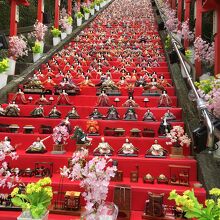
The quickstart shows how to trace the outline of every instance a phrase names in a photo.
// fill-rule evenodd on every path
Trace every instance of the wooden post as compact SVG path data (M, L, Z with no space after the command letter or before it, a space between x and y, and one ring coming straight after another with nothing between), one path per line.
M19 11L16 11L20 9L18 8L16 0L11 0L10 5L11 9L10 7L10 36L14 36L17 35L17 24L19 17Z
M219 74L220 72L220 48L219 50L220 46L220 6L219 4L216 12L217 19L215 20L217 21L216 28L217 26L216 30L216 34L214 39L215 45L215 75Z
M196 14L195 19L196 17L195 28L195 38L196 38L202 35L202 0L196 0L195 4L196 10ZM195 61L196 72L196 76L199 77L202 73L202 69L201 62L199 61Z
M184 21L186 21L190 19L190 6L191 0L185 0L185 12ZM186 50L189 46L189 40L188 39L184 39L184 46Z
M81 0L77 0L77 8L80 9L81 5Z
M177 16L179 21L182 22L182 4L183 4L182 0L178 0L178 7Z
M59 20L60 6L60 0L55 0L55 15L54 26L55 28L59 28Z
M44 7L44 0L38 0L38 5L37 14L37 18L38 22L39 22L43 23L43 19Z
M176 9L176 0L172 0L172 9Z
M68 8L67 12L69 16L72 16L72 0L68 0Z

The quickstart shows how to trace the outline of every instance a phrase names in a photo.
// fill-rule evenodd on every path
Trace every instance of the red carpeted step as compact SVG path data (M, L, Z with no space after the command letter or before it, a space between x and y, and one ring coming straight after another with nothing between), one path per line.
M130 177L130 171L134 171L137 164L139 167L139 176L142 177L148 173L149 173L156 178L161 174L163 174L168 177L170 176L170 169L169 165L175 165L184 166L186 165L190 167L190 172L189 181L197 181L197 167L196 169L197 164L196 160L191 158L186 157L181 159L177 159L168 157L166 159L154 158L144 158L144 155L140 155L137 157L127 157L117 156L116 155L111 157L113 160L117 160L119 165L119 170L122 170L124 177ZM23 151L18 150L20 157L18 160L14 160L9 163L13 166L21 168L19 169L24 169L28 167L34 170L35 162L42 162L46 161L49 162L53 162L53 173L58 175L60 172L60 167L67 166L68 162L72 155L70 151L63 155L54 155L49 152L42 154L27 154ZM21 161L25 161L25 163L21 163ZM128 167L128 162L129 164L129 170ZM73 146L73 150L75 150L74 148Z
M161 108L149 107L145 106L147 107L141 107L135 108L135 110L138 116L138 121L142 121L145 113L149 108L155 117L157 121L161 121L161 119L167 111L168 109L175 115L176 119L176 121L180 121L182 118L182 109L177 107L178 108ZM92 113L95 107L96 106L77 106L77 111L80 117L80 119L88 119L90 114ZM30 117L30 114L37 106L31 103L32 104L24 105L19 105L20 110L20 116L23 117ZM72 108L72 106L56 106L57 108L61 113L61 117L64 118ZM54 105L46 105L42 108L44 108L44 113L45 117L48 117L49 113ZM128 108L122 107L116 107L117 110L121 118L122 119L127 109ZM98 107L98 111L104 116L106 116L108 111L109 110L105 107ZM4 108L8 105L7 104L3 104L3 108ZM49 118L48 118L48 120L54 120ZM114 122L117 123L117 121Z
M97 104L98 98L98 96L92 95L87 95L73 96L69 96L69 99L73 106L94 106L94 108ZM128 98L127 96L109 96L110 105L114 105L116 103L114 102L115 98L117 98L121 101L120 102L118 105L120 108L124 102L125 103ZM155 97L156 96L151 96L147 97L149 100L149 102L147 104L148 107L157 107L159 102L159 96ZM145 100L146 96L142 96L141 98L140 96L134 98L135 102L141 107L145 107L144 98ZM36 94L33 94L29 95L25 94L26 100L30 95L33 99L33 103L38 100L40 96ZM52 96L54 101L51 103L55 105L57 104L57 101L58 95L48 95L44 96L48 99ZM170 96L172 103L172 107L177 107L177 97L175 96ZM9 101L10 103L14 96L15 95L11 93L8 96L8 103Z

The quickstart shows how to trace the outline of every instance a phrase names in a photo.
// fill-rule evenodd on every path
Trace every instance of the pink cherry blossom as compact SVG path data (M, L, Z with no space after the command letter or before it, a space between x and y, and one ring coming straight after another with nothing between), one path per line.
M19 38L19 36L15 36L9 37L9 56L13 58L14 59L18 59L16 58L22 57L28 54L27 43L26 39L22 34Z
M73 154L71 162L71 168L63 167L61 170L61 175L64 175L72 180L80 180L80 186L84 188L85 191L82 195L86 201L86 205L85 207L88 215L88 219L94 219L95 213L99 212L103 206L105 200L106 200L108 192L108 188L110 180L114 176L117 169L115 166L107 166L112 160L107 157L95 157L86 163L86 158L88 155L88 150L81 150L83 151L78 151Z
M170 139L170 142L166 142L167 145L172 145L176 143L177 143L181 146L182 146L186 145L188 148L189 144L190 146L191 140L186 133L184 135L184 131L183 127L179 126L173 126L172 130L171 128L170 134L169 132L166 137Z

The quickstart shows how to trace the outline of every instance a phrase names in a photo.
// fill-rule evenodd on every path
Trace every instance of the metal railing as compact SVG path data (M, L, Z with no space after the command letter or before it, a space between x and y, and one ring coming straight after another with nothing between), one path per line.
M167 32L171 39L171 41L180 61L180 63L182 66L185 72L188 83L193 92L195 96L196 101L198 110L200 111L206 125L208 134L207 139L206 148L207 146L210 150L214 150L214 141L215 137L214 132L215 128L214 127L207 108L205 103L202 98L201 98L197 92L196 87L195 87L192 79L186 65L184 60L183 55L179 50L178 46L180 46L180 42L176 39L170 31L166 29ZM158 0L154 0L159 11L160 15L161 18L165 25L165 21L164 16L161 11L158 2Z

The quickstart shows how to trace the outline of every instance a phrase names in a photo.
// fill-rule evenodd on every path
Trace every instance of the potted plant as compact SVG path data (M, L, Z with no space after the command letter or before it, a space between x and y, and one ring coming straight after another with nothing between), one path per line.
M203 80L200 80L200 82L195 82L195 84L198 89L197 91L200 96L206 104L206 105L208 109L216 118L220 118L220 93L219 82L219 78L216 78L211 76L211 77L208 78ZM219 150L215 151L218 152L218 151Z
M9 37L9 52L8 50L9 56L9 67L6 73L9 75L13 75L15 74L15 70L16 60L19 58L24 56L28 54L27 43L26 38L22 35L18 36L15 36Z
M69 138L69 133L68 128L64 125L59 125L55 127L54 127L53 131L53 135L52 135L54 143L55 143L53 149L52 154L63 154L65 153L64 146L64 145Z
M94 15L95 11L95 2L92 2L90 5L90 11L91 15Z
M55 46L60 43L60 37L59 36L61 35L61 31L58 29L54 27L52 27L51 32L53 36L53 45Z
M85 16L79 11L78 11L75 16L76 16L77 22L77 26L81 26L82 24L82 18Z
M14 188L14 189L11 194L12 199L11 200L14 205L22 208L23 212L21 214L17 219L18 220L29 220L36 219L41 220L46 220L48 219L48 215L49 213L48 208L51 202L53 195L51 184L51 180L49 177L45 177L47 178L41 179L35 183L30 183L25 187L23 192L19 192L19 188Z
M59 24L61 28L61 40L64 40L67 36L67 35L66 31L69 25L67 21L67 17L61 17L60 21L59 19Z
M211 198L212 199L207 199L204 204L199 203L198 200L195 195L194 190L187 190L184 192L182 196L176 193L176 190L172 190L168 199L170 200L174 200L178 209L182 210L185 214L184 215L185 218L189 219L208 220L219 220L220 212L220 208L219 204L220 198L220 189L218 188L214 188L209 191Z
M100 0L96 0L94 1L95 3L95 10L98 11L100 10Z
M80 186L84 188L85 192L82 194L86 202L86 206L85 207L86 211L82 215L81 219L107 219L116 220L118 211L116 206L113 204L110 205L105 203L106 197L107 199L108 189L109 183L112 177L114 177L117 169L116 166L107 166L112 161L106 157L95 157L87 162L88 150L82 148L82 150L74 152L72 157L71 162L69 167L64 166L61 170L61 175L69 178L72 180L80 180ZM114 211L111 213L107 213L103 211L107 211L108 207Z
M192 63L194 62L192 62L193 58L192 51L189 49L185 51L185 55L186 59ZM183 65L181 65L181 73L184 78L186 78L186 73L183 67ZM190 72L191 67L190 66L186 61L185 63L186 67L189 72Z
M173 128L169 131L171 132L166 134L168 135L166 137L170 139L170 141L165 143L168 145L172 145L171 150L171 154L170 156L175 158L179 158L183 157L183 146L185 146L189 147L191 143L191 140L185 132L184 134L184 130L183 127L179 126L173 126Z
M72 33L72 28L73 20L71 16L68 16L67 19L68 26L66 30L66 32L68 35Z
M9 59L5 58L6 59L2 59L0 62L0 78L1 76L0 85L0 89L4 87L7 83L8 75L7 76L6 71L9 67Z
M197 61L201 61L203 65L204 71L204 73L208 72L213 66L215 61L215 56L214 58L215 52L215 47L214 42L210 43L207 42L200 37L197 37L194 42L194 46L195 60Z
M85 20L88 20L89 18L90 13L90 9L86 6L84 6L83 9Z
M103 0L99 0L100 4L100 6L101 8L105 6L105 1Z
M38 21L36 21L34 25L34 30L30 35L35 38L36 41L40 43L42 52L43 54L44 48L44 41L45 35L48 29L47 26L42 23Z
M42 54L42 46L41 45L37 40L32 48L33 56L33 62L36 62L39 58L40 60L40 58Z
M15 152L16 147L13 147L10 143L10 138L6 136L2 142L1 140L0 156L1 154L0 161L1 163L0 168L1 172L0 173L0 187L2 188L6 188L6 187L10 189L13 187L20 181L18 176L19 172L19 169L17 168L12 168L11 165L9 169L8 161L9 163L9 158L13 160L17 160L19 156L18 155L16 151ZM1 75L0 73L0 77L2 77ZM13 169L13 174L12 172Z

